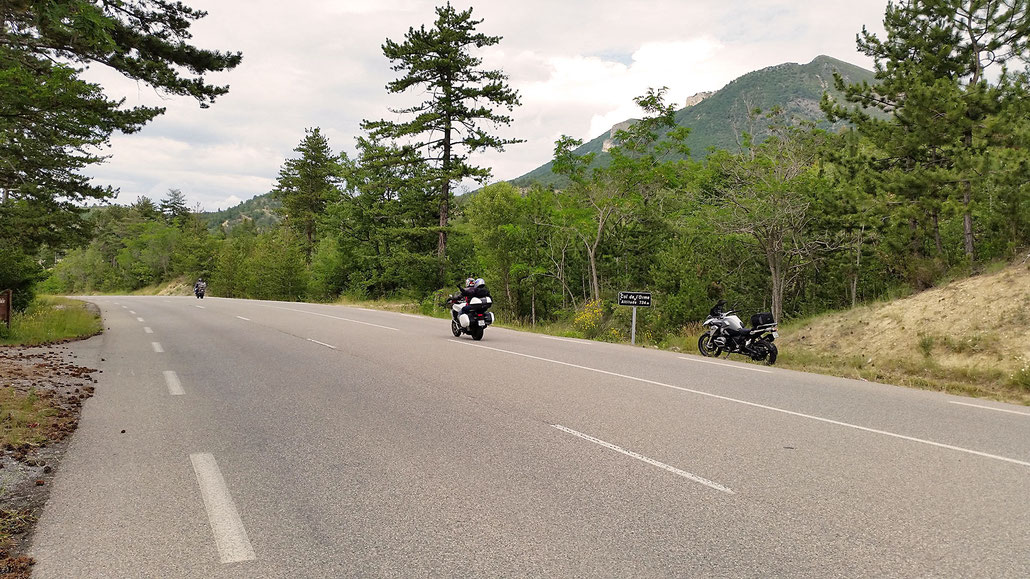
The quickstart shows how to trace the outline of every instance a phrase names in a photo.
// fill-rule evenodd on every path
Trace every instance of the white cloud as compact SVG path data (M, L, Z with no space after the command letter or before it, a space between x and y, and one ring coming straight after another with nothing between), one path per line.
M151 90L99 69L89 72L116 96L125 96L129 105L148 104L168 107L168 112L138 134L114 138L111 161L90 171L98 183L122 187L120 202L132 202L140 194L160 198L171 188L182 189L189 201L213 210L270 190L280 167L309 127L320 126L335 150L352 152L361 119L396 118L387 110L415 97L388 95L383 87L396 76L379 48L386 38L401 41L408 28L433 23L435 1L426 0L297 0L286 9L278 0L186 0L189 5L209 13L195 25L193 42L206 48L244 51L244 62L236 70L208 79L232 87L211 109L202 110L188 98L162 99ZM526 0L516 3L473 1L474 17L484 19L478 30L503 37L502 43L483 52L485 66L503 69L522 96L523 105L513 112L513 124L497 132L527 141L502 153L491 152L473 158L473 162L493 168L494 178L514 178L550 160L554 140L562 133L589 140L618 122L639 114L631 100L651 87L668 86L668 101L681 106L685 98L699 91L717 89L743 73L784 62L806 62L823 53L869 67L872 63L855 52L854 36L864 24L878 31L887 0L825 0L816 4L771 0L748 0L719 4L694 0L609 0L553 2Z

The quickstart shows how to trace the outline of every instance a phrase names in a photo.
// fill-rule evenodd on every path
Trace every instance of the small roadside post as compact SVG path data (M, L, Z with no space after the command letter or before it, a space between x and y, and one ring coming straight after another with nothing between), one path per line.
M635 346L635 332L637 312L637 307L651 307L651 293L647 292L619 292L618 297L618 304L621 306L632 306L631 344Z
M13 290L5 290L0 293L0 321L4 322L9 330L10 328L11 317L12 309L12 304Z

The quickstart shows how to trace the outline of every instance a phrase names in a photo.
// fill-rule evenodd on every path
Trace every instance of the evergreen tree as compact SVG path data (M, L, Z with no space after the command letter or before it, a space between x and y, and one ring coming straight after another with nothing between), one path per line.
M484 122L494 126L511 124L510 116L494 112L498 106L510 111L519 104L518 93L506 85L507 76L497 70L483 70L481 58L472 55L471 50L496 45L502 38L474 32L482 20L473 20L472 9L457 11L449 3L436 9L436 20L432 28L410 28L402 43L387 39L382 48L385 56L391 61L393 70L403 72L403 76L387 85L388 93L400 93L414 88L429 96L422 103L392 112L413 117L406 122L366 121L361 125L375 138L398 139L412 142L414 147L423 152L433 169L428 178L438 197L439 224L437 251L442 266L445 257L453 184L467 178L487 179L490 170L469 163L470 154L488 149L503 150L504 146L521 141L498 138L482 128Z
M281 202L281 206L277 211L285 217L285 224L301 236L306 261L310 263L311 255L318 241L317 226L328 204L339 199L342 168L338 158L332 154L328 141L317 127L307 130L304 138L295 150L300 157L287 160L280 171L276 187L272 192L274 198Z
M1030 63L1030 7L1025 1L1009 2L990 0L912 0L888 5L884 21L887 38L881 39L864 29L858 39L858 50L874 58L877 84L845 86L838 76L837 84L853 107L837 105L824 96L823 107L833 121L840 117L849 120L882 151L871 163L874 169L884 174L883 190L899 193L910 201L909 218L913 224L924 221L923 230L932 232L938 254L943 253L939 222L948 199L958 200L962 208L962 246L967 259L975 258L974 200L988 182L983 175L999 168L992 165L990 151L1005 133L989 120L1022 98L1005 67L1008 62ZM869 106L891 113L887 120L867 113ZM1003 67L1000 75L992 77L991 67Z
M131 134L165 110L153 107L122 108L123 102L105 98L100 86L80 80L76 66L102 65L167 94L193 96L204 108L229 89L204 82L205 73L232 69L241 61L241 54L199 49L189 44L191 24L206 14L179 3L162 0L52 0L45 2L15 0L0 2L3 30L0 39L0 243L17 243L30 253L38 244L65 245L81 241L87 232L82 221L81 201L106 199L114 194L113 188L93 185L77 171L103 160L97 149L106 144L114 130Z

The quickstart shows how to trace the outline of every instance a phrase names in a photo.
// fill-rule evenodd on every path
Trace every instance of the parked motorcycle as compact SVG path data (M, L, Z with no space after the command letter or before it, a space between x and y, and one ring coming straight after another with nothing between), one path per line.
M474 297L466 304L466 298L460 294L448 297L444 305L450 304L452 317L451 329L454 336L459 337L463 334L469 334L476 342L483 338L485 328L494 322L494 314L488 310L492 305L492 299L488 297L479 298ZM462 313L467 306L466 313Z
M717 357L724 353L743 354L756 361L763 361L768 365L774 364L779 353L773 341L778 337L778 327L770 312L757 313L751 317L751 328L743 327L741 320L733 310L722 312L716 306L702 324L708 330L698 339L698 349L704 357Z

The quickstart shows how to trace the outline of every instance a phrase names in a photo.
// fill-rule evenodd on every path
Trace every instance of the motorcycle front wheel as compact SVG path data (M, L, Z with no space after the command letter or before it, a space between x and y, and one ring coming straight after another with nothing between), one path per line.
M461 334L461 329L457 321L456 320L452 320L451 328L453 336L458 338Z
M718 357L722 352L721 348L715 346L712 340L712 335L707 332L700 336L698 343L698 348L701 354L706 357Z

